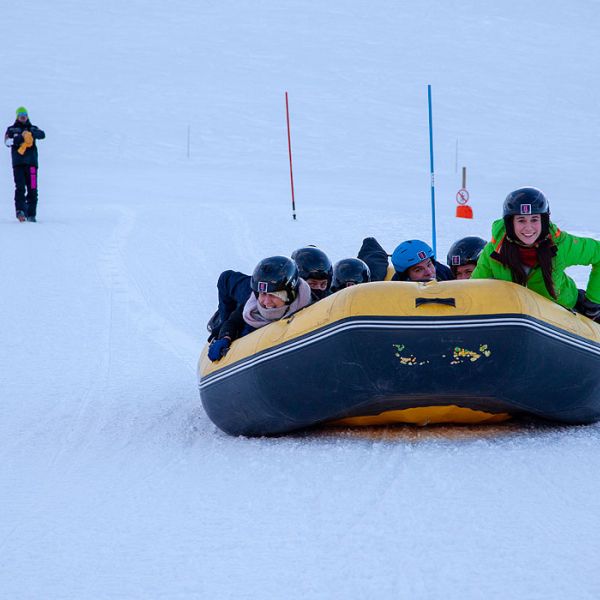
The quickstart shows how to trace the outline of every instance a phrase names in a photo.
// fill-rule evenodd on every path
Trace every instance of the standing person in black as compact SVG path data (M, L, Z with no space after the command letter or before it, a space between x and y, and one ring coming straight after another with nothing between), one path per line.
M4 139L5 145L11 148L11 154L14 180L15 184L15 207L17 219L21 222L25 221L36 222L36 218L38 195L37 183L38 155L36 140L45 139L45 132L30 123L26 107L19 107L16 111L16 119L13 125L7 128Z

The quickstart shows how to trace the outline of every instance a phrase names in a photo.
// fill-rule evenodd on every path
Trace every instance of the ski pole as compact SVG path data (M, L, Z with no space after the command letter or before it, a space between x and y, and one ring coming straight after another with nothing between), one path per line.
M435 207L435 197L434 174L434 163L433 140L432 115L432 106L431 85L428 85L428 98L429 120L429 134L430 156L431 195L431 204L432 226L432 244L434 256L437 256L436 245L436 230Z
M292 204L293 216L293 220L296 220L295 198L294 191L293 169L292 164L292 155L291 142L290 123L289 110L288 95L288 91L285 92L286 114L287 126L288 146L289 158L290 170L291 192Z

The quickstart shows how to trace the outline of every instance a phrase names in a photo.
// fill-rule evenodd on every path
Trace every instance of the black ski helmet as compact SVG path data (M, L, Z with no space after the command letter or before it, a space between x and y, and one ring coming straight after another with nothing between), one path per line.
M487 242L480 237L472 236L467 236L454 242L450 248L447 255L447 264L454 272L456 267L468 264L476 264L481 253Z
M548 200L543 192L537 188L531 187L523 187L509 193L504 202L503 209L503 216L508 237L515 242L516 238L513 223L513 217L519 215L530 215L537 214L541 215L542 230L538 239L542 239L548 236L549 230L549 224L550 212Z
M299 284L299 279L298 268L295 262L288 257L280 256L273 256L261 260L255 268L251 278L251 288L257 297L259 293L270 293L280 291L286 291L288 295L288 299L287 304L291 304L297 296Z
M504 202L503 209L503 217L515 215L519 215L540 214L549 213L549 203L544 193L539 189L532 187L523 187L509 193Z
M369 267L363 260L356 258L347 258L336 262L333 268L333 274L331 288L332 292L336 292L347 287L348 284L357 284L366 283L371 281L371 276Z
M333 269L331 261L323 251L313 246L298 248L292 254L292 258L297 264L300 277L306 280L310 278L321 280L326 279L328 289L331 284Z

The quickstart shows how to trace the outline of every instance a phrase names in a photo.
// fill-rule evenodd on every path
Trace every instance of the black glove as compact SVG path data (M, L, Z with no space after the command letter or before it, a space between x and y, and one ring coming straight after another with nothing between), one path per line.
M13 145L18 146L20 146L24 141L24 139L22 135L20 134L16 134L13 138Z
M209 359L213 362L220 360L228 351L231 344L231 340L225 336L224 338L213 340L209 347L208 351L208 355Z
M583 314L590 319L597 322L600 322L600 305L585 298L580 305L582 314Z

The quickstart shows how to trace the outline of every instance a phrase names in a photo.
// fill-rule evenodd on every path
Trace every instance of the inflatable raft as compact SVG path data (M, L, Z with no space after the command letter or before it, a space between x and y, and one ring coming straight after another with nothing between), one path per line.
M354 426L399 423L477 423L496 422L523 415L572 424L590 423L600 419L600 326L516 284L491 280L467 280L420 284L408 282L377 282L347 288L288 318L260 329L234 342L227 356L212 364L203 350L198 367L200 396L208 417L228 434L252 436L280 434L316 425L345 424Z

